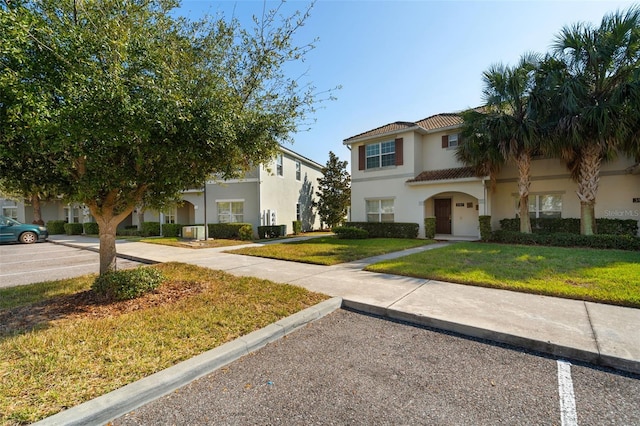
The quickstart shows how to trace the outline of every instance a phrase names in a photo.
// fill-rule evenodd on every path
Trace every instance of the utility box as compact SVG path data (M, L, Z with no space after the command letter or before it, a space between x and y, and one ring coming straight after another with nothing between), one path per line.
M203 240L205 239L205 226L186 226L182 228L182 238L188 239Z

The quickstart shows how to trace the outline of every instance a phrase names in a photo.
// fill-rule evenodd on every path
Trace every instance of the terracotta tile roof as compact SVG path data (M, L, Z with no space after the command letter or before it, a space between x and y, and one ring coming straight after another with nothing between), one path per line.
M382 126L359 134L348 138L343 141L347 143L351 141L363 138L367 138L401 131L416 127L421 128L426 131L432 131L442 128L446 128L462 124L462 120L458 113L443 113L441 114L437 114L415 122L409 122L399 121Z
M345 142L353 139L357 139L363 137L369 137L376 136L399 131L408 129L416 126L416 124L412 122L406 122L399 121L387 124L377 128L362 133L351 137L345 140Z
M460 168L454 168L438 170L424 171L414 178L407 181L408 183L442 180L459 179L476 177L476 175L473 167L464 167Z
M462 123L462 119L459 114L455 113L443 113L441 114L437 114L421 120L417 121L416 124L426 130L432 130L454 126L461 125Z

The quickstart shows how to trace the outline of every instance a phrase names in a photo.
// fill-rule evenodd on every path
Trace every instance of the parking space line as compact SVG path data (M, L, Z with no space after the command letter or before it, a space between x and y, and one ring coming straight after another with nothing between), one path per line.
M578 426L574 391L571 374L571 365L568 361L558 360L558 383L560 403L561 419L561 426Z
M83 257L97 257L97 253L90 253L86 254L75 254L71 256L67 254L63 255L64 256L49 257L45 260L41 259L24 260L13 262L3 262L2 265L20 264L37 262L38 263L43 263L43 261L52 260L56 260L60 259L71 260L77 259Z
M85 268L88 266L98 266L100 265L96 262L94 263L89 263L78 265L68 266L55 268L51 268L43 269L38 271L39 273L44 272L56 270L68 269L77 268L81 268L81 267ZM1 274L0 275L1 276L5 276L23 275L26 273L24 272L17 272L19 273Z

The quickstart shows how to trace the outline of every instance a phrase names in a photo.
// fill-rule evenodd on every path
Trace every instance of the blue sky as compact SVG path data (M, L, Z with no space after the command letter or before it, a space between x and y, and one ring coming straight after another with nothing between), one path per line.
M319 39L314 50L310 52L304 65L309 81L320 91L342 86L335 94L337 100L324 102L319 105L310 130L294 134L294 144L287 147L324 165L331 150L343 160L350 160L349 152L342 142L346 138L394 121L416 121L438 113L458 111L482 104L482 72L495 63L514 64L523 53L530 51L545 53L562 27L578 22L599 23L605 13L630 7L634 2L606 1L416 1L318 0L311 11L311 16L297 36L298 44L304 44ZM227 17L236 16L244 25L251 25L251 15L261 15L265 2L250 0L224 1L183 0L181 14L194 18L222 13ZM296 0L286 3L285 13L306 8L309 2ZM280 2L266 1L268 9L277 6Z

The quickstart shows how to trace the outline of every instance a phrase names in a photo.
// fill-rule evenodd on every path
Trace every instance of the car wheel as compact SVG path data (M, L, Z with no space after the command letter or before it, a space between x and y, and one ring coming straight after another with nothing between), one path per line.
M23 232L25 233L21 234L19 239L21 243L30 244L36 242L38 238L36 234L32 232Z

